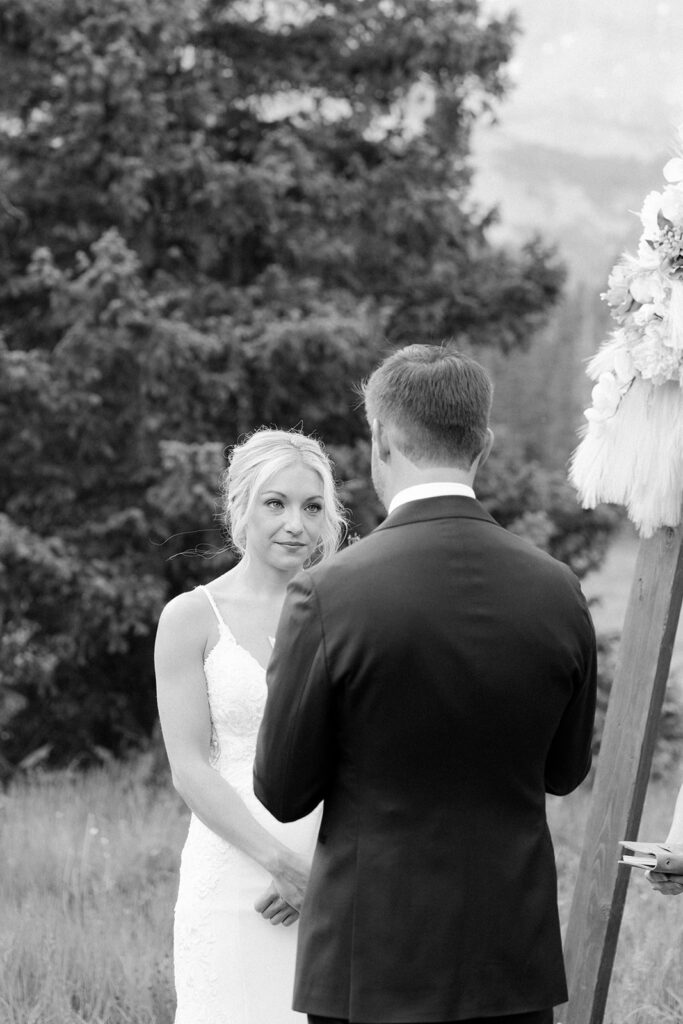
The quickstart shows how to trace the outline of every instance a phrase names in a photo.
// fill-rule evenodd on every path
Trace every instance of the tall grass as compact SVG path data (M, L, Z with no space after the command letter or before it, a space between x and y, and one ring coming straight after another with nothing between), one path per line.
M13 785L1 801L0 825L0 1024L171 1024L173 1017L171 934L179 851L187 824L186 813L174 793L148 788L130 768L115 767L82 775L43 775Z
M187 812L170 789L147 786L143 772L133 767L114 766L86 774L39 775L15 783L0 800L0 1024L172 1024L174 1004L171 953L171 931L179 855L187 825ZM652 891L641 874L633 871L606 1016L606 1024L674 1024L683 1020L683 898L664 898ZM590 796L587 786L566 798L549 798L549 816L556 846L561 917L566 922L577 869ZM675 780L651 785L641 835L664 836L675 795Z

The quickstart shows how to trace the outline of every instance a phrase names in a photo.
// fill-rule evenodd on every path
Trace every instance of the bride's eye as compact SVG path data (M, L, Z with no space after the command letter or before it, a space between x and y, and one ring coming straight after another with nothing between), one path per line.
M265 503L266 507L271 507L275 508L280 509L284 507L282 502L278 499L267 499Z
M319 514L322 510L322 505L318 503L314 502L315 503L309 503L306 507L306 511L315 514Z

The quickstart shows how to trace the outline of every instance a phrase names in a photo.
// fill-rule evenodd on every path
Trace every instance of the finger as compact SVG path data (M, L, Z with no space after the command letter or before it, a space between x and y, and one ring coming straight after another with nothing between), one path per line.
M288 904L280 898L279 898L262 912L262 916L271 921L275 916L284 912L288 909Z
M276 902L280 899L277 893L272 891L268 891L255 901L254 907L257 912L262 913L275 902Z
M270 917L271 924L275 925L282 924L284 920L288 917L291 909L288 905L285 905L274 914Z
M268 907L272 905L272 899L261 898L254 903L254 908L258 913L262 913L267 910Z
M271 923L275 925L278 924L289 925L295 923L299 919L299 914L297 910L283 900L282 907L277 909L277 911L270 917Z

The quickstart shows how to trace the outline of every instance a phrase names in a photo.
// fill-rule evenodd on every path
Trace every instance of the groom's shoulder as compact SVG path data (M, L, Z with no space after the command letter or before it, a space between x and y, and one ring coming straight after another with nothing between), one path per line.
M444 540L443 531L430 530L431 522L408 524L418 529L407 538L404 530L377 528L361 539L353 542L330 558L308 570L315 584L323 586L328 582L339 581L348 576L358 577L383 571L388 566L395 565L398 555L403 559L413 547L419 559L427 549L448 547L448 539ZM457 545L460 550L464 544L472 544L478 550L482 560L520 573L527 578L543 580L576 589L580 582L570 567L527 539L507 529L491 517L470 522L472 529L466 540L458 533Z
M493 548L501 553L507 552L522 563L526 563L531 569L541 573L576 579L575 575L568 565L557 558L548 551L529 538L521 535L506 527L502 526L496 522L497 530L491 531L488 536Z
M535 544L530 540L501 527L496 536L496 549L491 553L492 559L499 567L501 571L506 572L518 582L519 587L533 593L541 603L545 600L553 602L558 598L574 605L577 601L582 608L585 604L585 598L582 592L580 580L571 567Z
M356 574L360 571L372 571L372 566L377 560L382 558L382 546L379 534L374 531L365 537L355 540L329 558L311 568L308 572L316 584L324 583L329 579L339 578L348 574Z

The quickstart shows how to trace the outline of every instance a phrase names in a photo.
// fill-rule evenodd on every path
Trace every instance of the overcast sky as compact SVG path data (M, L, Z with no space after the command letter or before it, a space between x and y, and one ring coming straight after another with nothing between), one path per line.
M673 150L676 127L683 122L683 2L676 0L485 0L484 7L497 12L517 9L524 33L518 40L510 70L515 86L499 111L504 133L529 141L539 142L588 154L608 153L643 157Z

